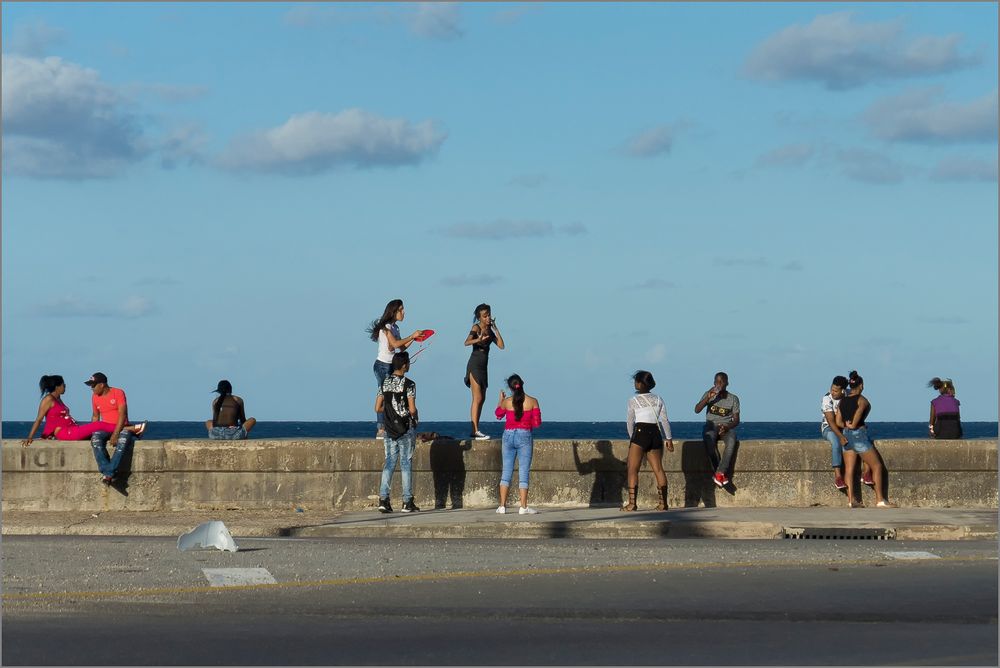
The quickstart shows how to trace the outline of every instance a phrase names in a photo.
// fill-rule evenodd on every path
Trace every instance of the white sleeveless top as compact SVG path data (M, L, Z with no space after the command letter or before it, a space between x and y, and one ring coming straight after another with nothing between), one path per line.
M386 324L384 330L379 332L378 337L378 351L377 360L388 364L391 363L395 350L390 348L388 338L385 330L391 331L397 340L400 338L399 329L397 324L394 323L390 324Z

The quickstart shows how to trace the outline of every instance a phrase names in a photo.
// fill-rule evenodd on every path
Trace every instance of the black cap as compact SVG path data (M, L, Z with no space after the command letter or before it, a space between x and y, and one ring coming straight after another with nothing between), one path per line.
M106 375L100 372L95 372L85 383L87 386L94 387L95 385L100 383L107 384L108 380Z

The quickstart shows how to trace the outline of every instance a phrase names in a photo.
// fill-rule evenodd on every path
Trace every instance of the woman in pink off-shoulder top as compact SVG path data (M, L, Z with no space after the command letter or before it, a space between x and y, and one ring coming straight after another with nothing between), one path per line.
M497 419L507 419L502 440L502 472L499 490L500 503L496 511L499 515L506 513L506 503L513 472L515 457L518 461L520 503L519 514L537 514L536 510L528 506L528 481L533 448L533 430L541 425L541 413L537 398L525 394L523 381L519 375L514 374L507 379L507 384L513 395L509 397L501 390L498 405L495 412Z

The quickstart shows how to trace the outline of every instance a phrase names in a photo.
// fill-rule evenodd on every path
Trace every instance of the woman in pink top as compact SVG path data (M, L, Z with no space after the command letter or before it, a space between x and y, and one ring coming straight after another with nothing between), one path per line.
M502 472L499 490L500 503L496 511L499 514L505 514L509 488L513 474L514 460L518 459L520 501L519 514L537 514L536 510L528 506L528 481L533 448L533 439L532 430L541 425L541 414L539 404L536 398L525 394L521 377L515 373L507 379L507 385L513 394L509 397L501 390L495 414L498 419L506 419L502 442Z
M930 437L937 439L962 439L963 433L960 418L960 403L955 396L955 387L953 381L949 378L942 379L935 377L928 383L928 387L932 387L939 391L939 396L931 401L929 424Z
M96 431L115 432L116 425L105 422L91 422L80 425L71 417L68 407L62 402L61 397L65 392L66 386L62 377L58 375L43 375L38 383L43 397L39 406L38 413L27 438L22 441L23 447L31 444L38 429L44 419L45 425L42 434L42 438L64 440L88 440ZM145 427L145 422L137 426L127 426L121 431L131 431L140 436Z

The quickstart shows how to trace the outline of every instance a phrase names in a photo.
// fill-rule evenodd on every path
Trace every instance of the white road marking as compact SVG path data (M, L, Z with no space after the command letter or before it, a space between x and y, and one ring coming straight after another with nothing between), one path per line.
M212 587L220 587L265 584L276 584L277 582L267 569L263 568L204 568L203 573Z
M936 559L940 558L939 556L927 551L886 551L882 553L891 558L903 560L932 559Z

